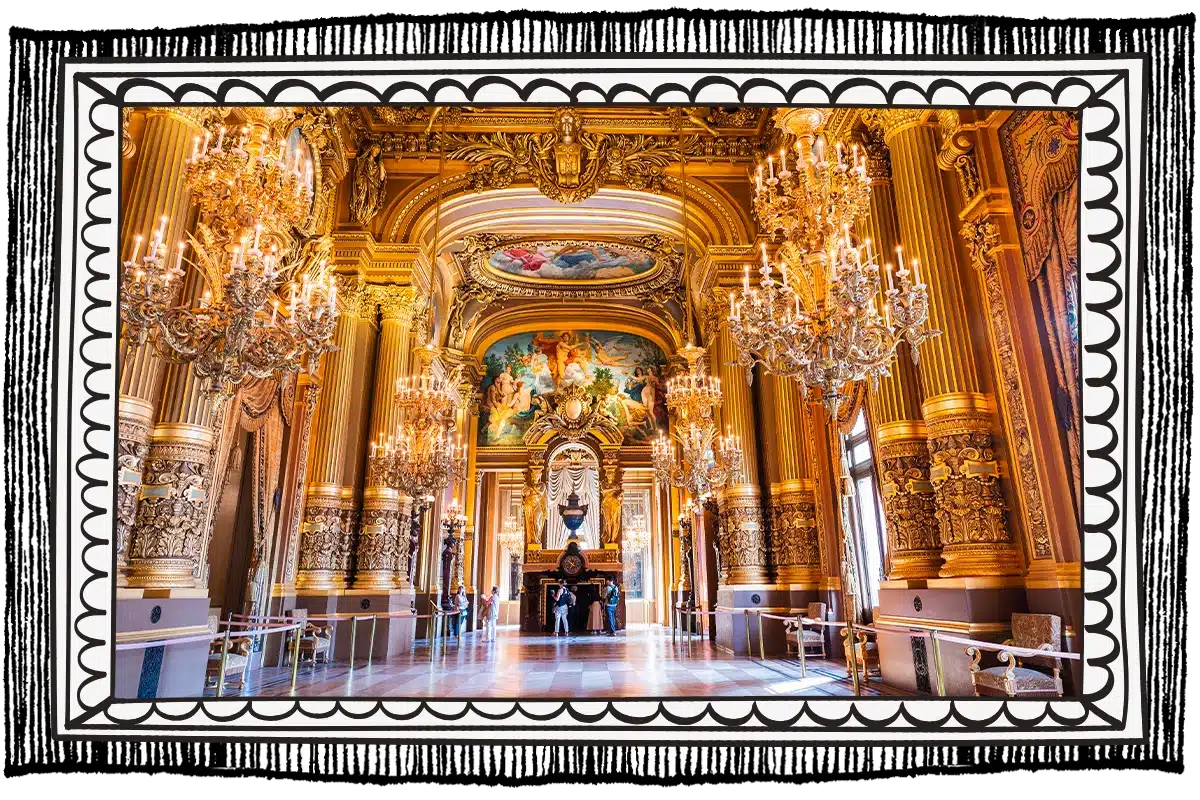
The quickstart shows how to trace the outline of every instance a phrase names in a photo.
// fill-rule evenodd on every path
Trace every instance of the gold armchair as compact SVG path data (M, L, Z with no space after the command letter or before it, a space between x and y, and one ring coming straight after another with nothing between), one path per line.
M864 682L868 680L871 675L881 675L877 643L868 639L868 634L864 631L855 631L855 644L853 648L854 668L860 672ZM851 668L851 649L846 642L848 635L848 629L842 628L841 633L846 659L848 673Z
M1028 650L1061 651L1061 618L1048 614L1012 614L1013 638L1003 642L997 656L1000 666L981 668L982 649L974 646L966 648L966 653L972 657L970 671L976 696L1043 697L1062 697L1061 660L1055 657L1033 656L1022 658L1003 648L1014 647Z
M825 638L823 626L802 622L797 625L788 625L789 633L786 642L787 651L789 655L794 653L799 655L799 647L803 646L805 655L816 655L821 658L826 658ZM810 602L807 607L805 617L822 622L826 621L827 605L822 602Z
M300 637L298 650L300 661L304 660L306 656L314 666L319 661L325 663L329 662L333 647L333 625L321 625L307 621L307 609L296 609L288 614L294 619L305 621L305 625ZM291 655L293 651L295 632L289 633L286 662L290 664Z
M225 653L224 670L225 686L235 683L240 688L245 686L245 675L251 655L251 638L246 636L231 636L228 641L228 648ZM224 636L211 641L206 670L206 685L217 686L221 678L222 651L224 647Z

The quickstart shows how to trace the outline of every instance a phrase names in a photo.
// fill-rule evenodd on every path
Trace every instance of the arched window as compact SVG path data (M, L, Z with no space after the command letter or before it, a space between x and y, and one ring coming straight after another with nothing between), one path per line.
M850 501L849 517L852 527L858 567L859 594L865 601L863 611L868 611L878 604L879 587L883 572L886 549L886 536L883 509L874 467L872 447L865 413L860 411L851 432L844 437L847 467L854 485L854 494Z

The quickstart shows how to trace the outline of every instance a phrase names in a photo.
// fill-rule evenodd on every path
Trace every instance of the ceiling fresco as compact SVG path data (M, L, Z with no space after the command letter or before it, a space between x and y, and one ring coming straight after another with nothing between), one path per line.
M613 244L604 245L597 243L554 243L511 246L497 250L488 257L487 263L490 268L506 274L526 279L588 281L620 279L642 275L655 268L656 260L652 254Z

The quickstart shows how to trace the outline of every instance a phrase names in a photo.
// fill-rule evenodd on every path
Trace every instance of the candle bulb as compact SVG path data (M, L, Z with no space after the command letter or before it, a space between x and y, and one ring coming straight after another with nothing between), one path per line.
M130 263L136 263L142 240L141 234L134 237L134 248L130 259Z
M207 156L210 143L211 139L211 131L206 130L201 155L206 157Z
M887 286L889 291L893 290L892 266L890 262L885 264L885 269L887 282Z
M185 242L178 242L176 263L175 267L177 271L182 271L182 263L184 255L184 252L187 246Z
M743 284L744 292L749 292L749 280L750 266L747 264L744 269L744 277Z
M911 262L912 263L913 283L920 286L919 265L918 259L914 258Z
M276 325L279 305L278 299L273 301L273 307L271 319L271 325L274 326Z
M222 152L224 136L226 132L226 128L224 126L220 126L218 140L216 148L215 147L216 152Z
M902 276L906 272L904 264L902 248L899 244L895 249L898 261L898 274Z
M773 160L773 156L768 155L768 159L769 179L774 180L775 176L774 171Z
M781 173L787 173L787 152L786 148L781 148L780 155L781 153Z

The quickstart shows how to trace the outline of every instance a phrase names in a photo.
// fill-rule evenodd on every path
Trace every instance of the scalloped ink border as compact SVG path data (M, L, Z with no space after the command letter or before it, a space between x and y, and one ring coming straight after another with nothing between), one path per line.
M353 75L394 78L382 88L361 79L326 82L330 73L299 68L262 71L249 79L217 69L150 76L102 69L112 63L85 62L97 71L74 74L59 111L61 145L66 101L75 103L71 176L58 171L72 209L60 208L60 259L70 288L60 296L60 328L67 333L67 405L55 419L55 439L61 442L60 418L66 417L67 444L55 447L55 480L67 479L83 512L73 523L71 506L55 526L68 540L56 542L56 579L69 582L66 609L55 606L56 658L60 640L72 656L55 679L54 701L61 735L86 737L145 735L206 739L254 735L305 741L305 733L385 740L419 731L431 742L452 735L457 743L510 744L566 734L624 733L630 743L653 744L652 734L672 734L663 744L718 743L736 733L742 743L797 743L814 734L824 743L911 745L927 741L939 744L970 743L970 735L986 733L990 742L1024 743L1037 730L1037 743L1086 743L1086 733L1111 732L1094 740L1112 744L1129 716L1131 668L1124 597L1132 580L1140 597L1143 584L1125 550L1136 519L1121 493L1127 469L1129 400L1118 378L1129 371L1129 340L1134 250L1130 221L1135 219L1131 170L1129 69L992 71L1005 59L988 57L978 62L980 81L967 85L971 70L906 70L904 74L945 77L907 79L875 69L796 69L762 58L743 59L752 69L710 58L687 60L688 66L660 69L571 66L572 75L634 73L653 89L629 82L577 81L568 85L543 74L495 70L467 82L447 75L478 71L447 66L414 70L357 71ZM667 102L685 95L691 103L721 100L764 105L805 104L1028 107L1021 99L1031 95L1056 107L1108 112L1109 123L1083 133L1088 146L1113 154L1108 163L1083 163L1087 175L1108 187L1094 197L1081 185L1082 217L1110 213L1112 229L1086 238L1112 252L1107 266L1081 274L1081 283L1106 286L1109 296L1083 303L1087 313L1107 320L1111 335L1083 345L1085 353L1103 360L1108 368L1085 379L1085 393L1107 391L1109 402L1085 418L1086 463L1106 467L1108 479L1093 487L1084 476L1087 497L1107 506L1108 514L1084 513L1084 601L1104 609L1100 619L1084 624L1084 640L1108 639L1112 650L1084 657L1086 666L1104 672L1103 688L1082 698L1048 702L977 699L806 698L622 699L607 701L263 698L120 700L98 694L110 672L95 666L95 651L109 652L112 610L96 598L113 602L111 534L115 486L111 440L115 429L115 225L114 166L119 160L115 123L121 105L447 103L486 97L486 103ZM1119 715L1099 707L1115 690L1124 692ZM677 80L654 85L655 75L670 72ZM75 386L87 397L73 411ZM81 118L79 106L87 92L93 96ZM1109 431L1108 442L1095 442L1097 429ZM730 78L748 72L782 77ZM780 717L765 712L781 706L790 713ZM1078 103L1061 106L1062 98L1079 95ZM326 64L364 61L332 57ZM888 59L858 58L869 66ZM235 59L238 64L259 64L261 60ZM869 90L880 102L862 101ZM696 73L686 86L678 76ZM1103 578L1097 590L1088 576ZM861 735L885 734L872 742Z

